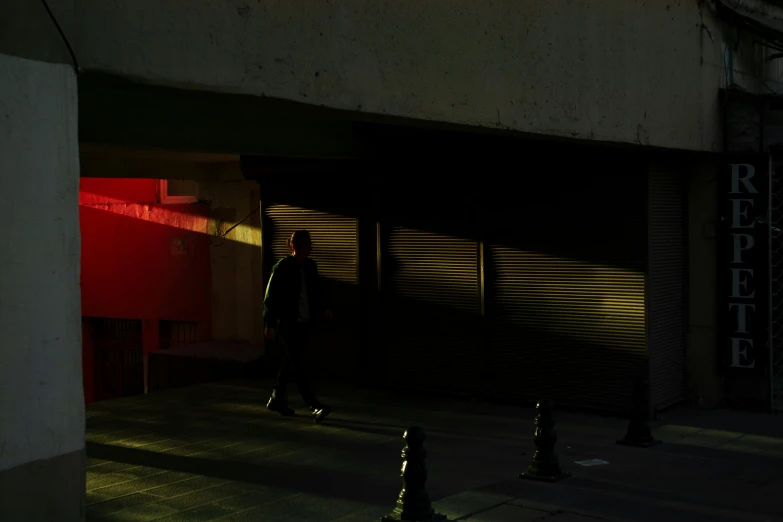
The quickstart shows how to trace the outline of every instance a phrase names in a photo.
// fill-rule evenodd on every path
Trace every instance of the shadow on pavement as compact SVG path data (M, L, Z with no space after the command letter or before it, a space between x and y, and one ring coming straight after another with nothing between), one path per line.
M88 442L86 448L88 457L135 465L205 476L227 480L243 482L317 495L375 504L380 506L389 504L390 499L394 499L399 489L399 479L392 473L387 480L376 476L362 475L334 469L324 469L308 465L294 465L283 463L252 463L235 460L214 460L152 452L139 449L125 448L104 444Z
M313 432L320 427L306 421L298 422L296 418L285 419L289 422L274 424L255 423L245 424L233 420L215 418L210 426L197 425L187 419L179 419L179 424L151 424L135 422L131 419L116 421L112 424L112 429L135 430L144 431L161 441L185 437L194 442L211 440L222 437L230 437L238 440L258 438L268 445L278 443L294 443L324 451L338 451L356 454L378 453L383 444L391 440L370 439L340 431L332 431L323 434ZM397 438L401 436L401 431L386 428L374 429L369 427L363 428L335 422L330 419L323 427L333 426L337 428L374 435ZM113 436L110 432L106 438L92 442L121 448L116 442L132 438L123 435L124 430Z
M381 424L336 418L331 418L327 421L329 426L335 427L348 430L355 432L382 436L389 437L398 437L402 446L402 436L406 427Z

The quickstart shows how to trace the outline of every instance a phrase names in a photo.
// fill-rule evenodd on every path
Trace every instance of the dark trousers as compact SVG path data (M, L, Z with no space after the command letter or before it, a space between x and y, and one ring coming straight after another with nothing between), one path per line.
M307 368L304 358L304 354L310 334L310 325L306 323L281 324L279 331L284 348L283 362L277 377L277 381L274 391L274 398L282 402L286 402L288 384L293 377L296 381L299 392L304 402L311 408L321 407L320 403L313 393L307 373Z

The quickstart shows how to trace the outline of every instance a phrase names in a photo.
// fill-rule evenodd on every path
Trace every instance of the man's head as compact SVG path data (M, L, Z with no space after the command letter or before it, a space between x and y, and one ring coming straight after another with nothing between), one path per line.
M310 233L306 230L301 230L294 232L288 240L288 244L294 256L298 258L305 259L309 256L312 250L312 245Z

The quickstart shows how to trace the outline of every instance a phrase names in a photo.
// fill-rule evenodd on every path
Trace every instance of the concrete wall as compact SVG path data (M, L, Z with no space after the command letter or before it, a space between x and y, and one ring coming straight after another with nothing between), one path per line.
M629 2L625 0L502 0L491 3L441 1L401 5L389 0L370 2L250 2L246 0L166 2L163 9L157 0L48 0L84 71L110 73L153 85L282 99L352 111L351 117L386 115L520 131L528 133L715 152L722 148L718 89L735 83L752 92L782 91L783 60L766 60L771 52L715 16L708 2L677 0L662 2ZM0 8L0 52L52 61L72 60L40 2L8 0ZM256 133L265 128L264 138L242 142L242 153L276 137L265 118L255 118ZM757 0L743 2L743 6L781 18L783 10ZM202 129L186 139L206 133L206 121L195 121L185 126ZM286 143L304 140L290 128L286 128ZM238 143L255 131L250 127L229 141ZM328 141L330 133L317 134L315 141ZM285 119L273 123L280 135ZM142 131L154 134L159 124ZM182 108L180 117L193 112ZM349 141L348 131L339 139ZM223 142L212 147L231 147Z
M490 3L446 0L402 4L392 1L294 2L251 2L244 0L179 2L98 0L49 0L83 69L117 74L153 84L281 98L342 109L559 136L708 151L720 149L718 89L728 81L726 45L737 33L716 19L705 2L679 0L663 2L630 2L626 0L502 0ZM747 86L763 65L751 43L735 54L736 82ZM11 28L0 44L24 52L40 44L19 28ZM32 18L37 8L25 7Z
M161 347L161 320L197 323L196 342L211 339L211 306L210 241L207 235L209 208L202 204L158 204L159 179L132 179L82 178L80 185L80 224L82 239L81 280L83 316L140 320L142 325L141 344L145 355ZM83 358L85 397L86 402L111 398L117 390L112 384L102 390L103 379L96 379L94 362L100 361L101 340L93 338L92 323L85 321L83 336ZM176 248L175 241L183 241L184 248Z
M85 419L82 385L79 269L80 247L78 207L79 165L78 161L76 77L70 66L44 63L0 54L0 220L4 225L0 246L0 520L61 521L83 520Z
M210 233L213 237L211 241L212 276L212 330L214 339L243 342L259 345L263 345L263 293L261 253L260 191L257 183L245 181L237 165L235 169L236 180L229 182L200 182L200 199L211 202L211 213ZM226 234L231 227L247 216L246 220Z
M125 178L193 179L199 182L199 200L210 205L205 233L210 236L209 243L211 270L211 340L232 341L263 345L263 290L261 268L261 234L259 213L254 214L224 237L215 237L224 233L233 225L256 209L261 202L258 183L246 181L241 172L238 161L227 161L231 156L188 154L165 151L149 151L97 146L82 144L82 176L119 176Z
M82 178L80 194L80 219L82 235L82 314L86 316L133 319L141 319L151 324L163 320L198 322L198 340L210 338L210 254L208 232L209 209L203 204L158 204L156 194L158 179L120 179ZM145 335L145 351L158 349L159 339L154 335L149 338ZM172 243L177 240L184 240L184 248L176 248Z
M0 53L53 63L71 64L71 58L61 38L46 11L42 2L31 2L27 0L4 0L0 5ZM57 1L55 8L58 13L68 12L69 16L73 16L74 0Z

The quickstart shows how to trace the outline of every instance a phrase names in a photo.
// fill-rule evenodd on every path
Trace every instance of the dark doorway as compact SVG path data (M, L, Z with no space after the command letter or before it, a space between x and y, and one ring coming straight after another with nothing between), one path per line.
M144 370L142 340L142 325L140 320L101 318L88 318L94 351L94 399L98 401L125 397L144 393Z

